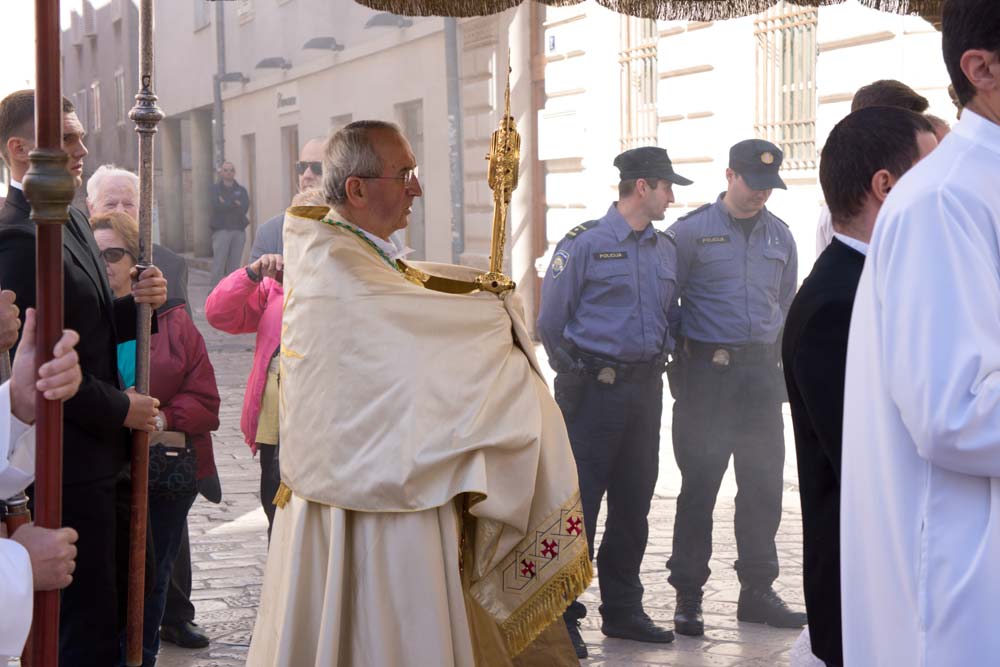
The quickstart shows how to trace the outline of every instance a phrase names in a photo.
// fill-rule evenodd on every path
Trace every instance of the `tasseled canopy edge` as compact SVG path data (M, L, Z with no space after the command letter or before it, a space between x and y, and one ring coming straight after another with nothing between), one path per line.
M774 6L778 0L596 0L602 5L613 11L639 17L666 20L681 20L710 21L737 18L760 13ZM376 10L411 16L442 16L465 17L488 15L504 11L520 4L521 0L357 0L362 4ZM939 20L943 0L858 0L862 5L886 12L920 15L934 22ZM840 4L845 0L787 0L792 4L810 6ZM575 4L581 0L537 0L549 6L562 6Z

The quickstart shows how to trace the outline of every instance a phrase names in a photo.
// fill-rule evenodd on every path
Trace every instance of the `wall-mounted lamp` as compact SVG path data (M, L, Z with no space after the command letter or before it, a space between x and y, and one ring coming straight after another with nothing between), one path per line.
M247 83L251 80L241 72L227 72L218 77L220 82L235 82L243 84Z
M303 45L302 49L313 49L328 50L336 52L344 50L344 45L339 43L333 36L324 36L322 37L315 37L309 40Z
M376 27L395 27L401 29L409 27L413 25L413 21L409 18L386 12L381 12L371 17L365 24L365 29Z
M269 57L261 60L255 67L257 69L279 68L286 71L292 67L292 63L283 57Z

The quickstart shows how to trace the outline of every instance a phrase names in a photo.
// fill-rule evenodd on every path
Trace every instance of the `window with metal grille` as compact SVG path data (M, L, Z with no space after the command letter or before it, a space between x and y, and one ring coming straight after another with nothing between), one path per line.
M89 88L82 88L73 95L73 103L76 110L77 116L85 130L90 131L89 118L90 105L89 100Z
M94 37L97 35L97 19L96 12L90 0L84 0L82 8L83 12L83 29L85 36Z
M125 77L123 67L116 70L114 77L115 87L115 118L116 124L124 124L127 118L128 108L128 99L125 84Z
M656 20L622 16L621 21L621 38L622 50L619 56L621 67L621 149L626 150L636 147L657 144L658 138L657 88L658 76L657 54L658 34Z
M89 108L90 131L95 132L101 129L101 93L99 81L95 81L90 85Z
M755 135L779 146L785 154L782 169L811 169L817 166L816 133L816 72L817 52L816 33L818 14L816 7L801 7L788 4L782 0L779 4L756 18L754 23L756 44L756 92Z

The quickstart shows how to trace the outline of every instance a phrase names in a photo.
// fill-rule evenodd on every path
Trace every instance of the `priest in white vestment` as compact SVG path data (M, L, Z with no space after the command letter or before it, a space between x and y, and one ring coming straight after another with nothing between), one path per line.
M965 109L959 122L936 150L906 174L889 195L880 212L854 305L848 347L842 457L841 551L844 667L968 667L1000 664L1000 296L1000 4L994 0L949 0L943 11L944 59Z
M72 528L52 530L26 525L17 530L12 540L4 533L0 538L0 627L0 665L6 665L8 658L20 655L31 626L34 590L61 589L70 583L77 536ZM34 314L29 310L24 336L14 368L12 380L0 384L0 501L20 493L33 481L35 454L34 429L29 424L34 421L35 385L20 379L32 375L34 366ZM40 369L38 386L51 400L65 400L77 392L82 376L74 347L78 339L77 333L66 332L56 346L54 359ZM5 292L0 298L0 329L17 316L17 310Z
M473 281L479 272L465 267L404 263L389 235L405 227L413 198L422 194L411 149L394 125L360 120L332 136L324 160L324 195L331 207L296 207L286 213L284 229L284 309L281 350L280 430L282 482L259 609L248 661L251 667L319 667L553 665L578 664L560 616L568 603L587 587L591 575L574 464L565 425L540 373L517 296L478 291Z

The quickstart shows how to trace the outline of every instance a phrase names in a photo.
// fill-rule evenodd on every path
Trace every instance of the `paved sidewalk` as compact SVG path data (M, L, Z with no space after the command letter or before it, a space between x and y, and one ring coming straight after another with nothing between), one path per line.
M159 667L226 667L244 665L256 613L266 556L266 521L258 500L259 462L252 458L239 430L240 411L246 378L252 361L253 335L229 336L211 329L205 322L203 304L209 290L209 275L203 271L191 270L190 289L196 324L205 336L222 395L221 427L215 435L215 452L225 499L217 506L199 498L188 517L192 544L196 619L213 640L206 650L185 650L165 643L158 662ZM713 573L705 592L706 635L702 638L679 637L672 645L651 645L604 638L599 629L597 580L583 597L590 611L582 629L592 657L581 664L594 666L771 667L788 665L788 652L799 632L736 622L735 613L739 587L732 565L737 555L732 527L735 485L731 470L724 481L715 515ZM652 618L672 627L674 597L664 565L670 551L675 502L680 483L670 448L670 408L666 406L661 440L660 477L650 516L650 538L641 576L646 587L645 605ZM778 547L782 571L775 587L792 606L802 610L801 571L801 528L790 420L786 417L786 491Z

